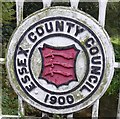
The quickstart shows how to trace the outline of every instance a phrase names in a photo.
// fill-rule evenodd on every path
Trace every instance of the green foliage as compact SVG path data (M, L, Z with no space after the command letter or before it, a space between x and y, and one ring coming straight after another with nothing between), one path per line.
M2 74L2 108L3 106L2 110L2 114L9 114L7 115L12 114L17 114L17 107L18 109L17 103L18 99L17 101L17 96L10 85L8 79L7 78L7 74L5 68L5 66L3 66L4 71L3 69Z
M16 3L10 2L12 3L8 2L2 2L2 23L5 24L11 24L11 21L14 20L15 20L14 14L15 16L15 10L13 8L15 4Z
M17 108L18 102L17 97L13 90L12 90L10 86L8 89L8 86L6 87L1 88L3 89L2 96L2 108L3 106L2 113L4 114L9 115L13 114L11 115L17 115L17 112L18 108L17 110L18 106Z
M120 6L120 2L109 2L107 6L106 23L105 28L111 37L113 37L117 36L120 32L120 11L119 13ZM88 2L81 2L79 5L79 9L89 14L98 20L98 16L99 8L98 2L90 2L92 3Z
M109 5L107 7L106 22L106 28L110 36L114 37L118 35L120 32L120 11L119 13L120 6L120 2L111 2L107 4Z
M116 94L118 93L120 86L120 69L115 69L114 77L113 78L111 84L108 89L107 92L107 94L111 95ZM114 49L115 53L115 60L118 62L120 62L120 37L114 37L112 38L111 39Z
M2 53L3 57L5 57L5 50L6 48L11 35L12 35L12 33L16 26L15 19L15 8L14 10L15 3L13 2L2 2L2 10L1 8L2 12L2 41L3 45L2 45L4 50L3 51L3 55Z
M5 57L5 51L10 37L15 27L15 11L14 9L15 3L11 2L13 3L9 2L1 2L2 9L0 9L1 10L0 13L2 13L2 50L3 48L2 53L4 54L2 54L3 56L1 57ZM0 80L2 80L2 108L3 106L2 113L5 114L17 114L17 97L10 85L8 80L6 71L5 66L1 69L3 69L2 72L2 76Z
M112 80L111 84L108 89L106 94L110 95L114 95L119 93L118 92L120 87L120 70L118 69L116 69L114 75L113 79Z
M120 36L115 36L117 37L112 37L112 39L111 40L114 48L115 56L115 60L116 62L120 62Z
M34 116L38 117L42 115L40 110L39 110L35 108L30 105L29 105L26 103L24 103L25 109L25 115L27 116L32 115L36 115Z

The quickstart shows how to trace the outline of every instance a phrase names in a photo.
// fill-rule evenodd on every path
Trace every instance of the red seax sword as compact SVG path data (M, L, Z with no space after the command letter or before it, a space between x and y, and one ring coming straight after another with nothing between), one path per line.
M77 56L80 51L81 50L79 50L74 46L76 45L72 45L65 47L55 47L45 44L44 43L43 48L38 48L42 56L43 66L42 65L42 70L40 74L39 79L41 78L44 79L49 83L51 83L57 86L58 88L58 86L66 84L66 85L70 83L68 82L75 81L77 80L75 70L75 65Z

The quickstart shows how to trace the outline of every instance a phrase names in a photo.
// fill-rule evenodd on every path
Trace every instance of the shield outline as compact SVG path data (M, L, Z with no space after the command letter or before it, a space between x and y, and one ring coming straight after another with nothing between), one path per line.
M69 85L70 82L74 81L78 81L76 73L76 61L77 57L80 52L80 50L76 48L76 46L74 44L67 46L56 47L51 45L49 45L45 43L44 43L42 48L41 47L37 48L39 49L42 60L42 64L41 73L40 71L38 79L42 79L41 78L45 80L48 84L51 84L57 87L58 88L61 86L65 85ZM59 85L56 85L56 84L52 82L47 80L46 78L42 77L42 75L44 68L44 58L42 52L43 47L44 48L48 48L58 50L64 50L72 48L77 52L75 57L73 58L74 62L73 68L74 72L75 79L73 79L69 81Z

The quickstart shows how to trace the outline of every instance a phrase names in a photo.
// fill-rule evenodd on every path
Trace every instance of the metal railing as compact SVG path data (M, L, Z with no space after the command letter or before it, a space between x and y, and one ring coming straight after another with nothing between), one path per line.
M105 25L106 9L108 0L98 0L99 4L99 11L98 20L100 24L104 27ZM19 25L23 19L23 12L24 0L16 0L16 11L17 25ZM23 99L22 101L21 97L18 96L18 114L17 116L11 115L2 115L2 109L0 109L0 116L3 117L20 117L20 115L24 115L25 117L25 113L23 103ZM95 116L95 119L97 119L99 116L99 100L98 100L93 104L92 109L92 117L90 118L94 119ZM71 6L72 8L76 9L78 8L79 0L70 0ZM43 4L43 6L44 8L52 6L51 5L52 0L42 0ZM120 119L120 89L119 91L118 107L117 110L117 119ZM120 62L115 62L114 67L115 68L120 68ZM5 64L5 58L0 58L0 64L3 65ZM73 116L73 114L71 114L66 117L69 118L69 117L72 118ZM47 115L44 113L42 113L42 116ZM30 0L30 2L34 2L34 0ZM3 96L1 95L0 95L1 98ZM0 108L2 108L1 106Z

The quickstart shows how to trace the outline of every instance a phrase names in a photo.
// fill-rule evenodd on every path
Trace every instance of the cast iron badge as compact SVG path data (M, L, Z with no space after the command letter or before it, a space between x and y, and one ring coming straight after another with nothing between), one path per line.
M90 16L80 11L74 10L70 8L58 7L54 7L52 8L46 9L37 12L27 18L23 22L17 29L13 35L8 49L7 60L7 67L11 83L13 87L17 94L21 96L24 100L40 110L52 113L56 113L60 114L71 113L82 109L86 107L91 105L104 94L110 83L113 75L114 69L114 53L108 36L104 29L99 25L97 21Z
M70 84L68 83L77 79L77 77L75 77L75 73L74 69L75 67L75 63L76 55L78 54L76 49L76 51L75 52L75 47L74 45L63 47L58 47L60 48L56 47L48 46L49 45L45 44L44 43L43 48L39 48L40 51L43 59L42 58L43 64L43 65L41 73L42 73L40 77L38 78L40 79L44 79L49 83L51 83L57 87L60 86L67 84L66 85Z

